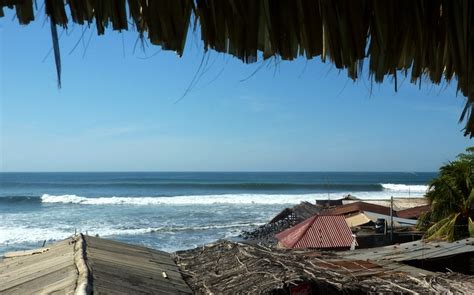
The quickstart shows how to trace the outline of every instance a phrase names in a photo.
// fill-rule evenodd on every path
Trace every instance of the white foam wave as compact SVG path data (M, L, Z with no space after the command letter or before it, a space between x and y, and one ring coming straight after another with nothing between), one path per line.
M229 224L190 226L171 226L139 228L115 228L111 227L95 228L79 228L75 231L86 233L89 235L98 235L102 237L122 235L138 235L150 233L160 233L173 234L177 232L188 231L203 231L216 229L219 230L223 229L231 231L226 232L226 237L231 233L236 236L242 229L259 226L265 223L231 223ZM54 228L10 227L0 227L0 245L43 242L44 240L49 241L65 239L73 235L74 231L70 230Z
M400 184L384 183L386 184L381 184L384 189L385 190L399 192L409 192L420 193L424 193L428 190L428 186L426 185L412 185Z
M202 195L181 196L169 197L99 197L91 198L74 195L54 195L44 194L41 198L43 203L64 203L88 205L200 205L223 204L295 204L304 201L314 201L316 194L284 195L247 194Z
M0 245L27 243L41 242L45 240L48 241L54 240L65 239L75 233L73 232L67 232L62 230L50 228L39 228L17 227L14 228L10 227L0 227Z
M44 194L41 198L43 203L58 203L69 204L92 205L135 205L139 206L150 205L211 205L215 204L234 205L248 205L252 204L261 205L297 204L303 201L313 202L316 200L321 200L328 199L328 193L316 193L312 194L234 194L212 195L199 195L164 197L85 197L74 195L54 195ZM349 194L362 199L388 199L392 196L397 197L422 197L426 191L427 186L411 186L392 184L383 184L385 190L381 192L356 192L330 193L330 199L339 199Z

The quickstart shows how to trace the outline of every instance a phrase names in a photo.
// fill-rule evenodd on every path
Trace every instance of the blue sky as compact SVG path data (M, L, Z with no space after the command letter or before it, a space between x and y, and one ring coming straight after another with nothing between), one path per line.
M136 34L132 32L121 34L108 30L105 36L97 36L94 29L84 31L80 26L71 26L60 38L62 58L62 88L58 90L54 61L50 53L51 38L48 24L44 25L44 15L27 27L18 25L11 13L0 20L1 90L1 171L433 171L472 144L461 132L463 125L457 123L465 99L456 95L455 82L450 86L434 86L425 81L420 89L406 80L396 94L390 77L384 85L374 84L371 94L368 76L355 83L346 77L346 73L316 59L309 62L302 58L292 62L269 62L246 65L231 56L210 52L205 57L197 34L190 33L184 57L180 58L173 52L162 51L156 46L134 49ZM182 98L197 72L199 78L186 96ZM203 57L207 61L199 73L199 66Z

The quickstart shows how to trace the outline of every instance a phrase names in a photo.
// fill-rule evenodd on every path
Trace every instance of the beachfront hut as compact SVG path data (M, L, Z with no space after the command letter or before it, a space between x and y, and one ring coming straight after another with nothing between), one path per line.
M384 1L370 0L337 1L323 0L170 0L141 1L137 0L102 1L94 0L45 0L43 5L32 0L0 0L0 17L4 16L4 7L15 8L18 21L22 24L27 24L34 20L37 13L33 6L44 8L49 19L59 79L61 70L59 41L57 26L66 28L72 22L83 25L95 24L98 35L105 34L107 26L117 30L134 29L142 39L148 38L151 43L183 55L189 27L197 28L205 50L211 49L230 54L248 63L271 58L292 60L300 56L311 59L319 56L322 62L330 61L337 69L346 70L349 77L354 80L362 77L363 66L367 66L370 80L381 83L389 77L393 79L396 91L400 81L408 77L409 82L421 84L423 80L438 84L455 80L459 92L468 98L459 120L466 122L465 135L474 136L474 73L474 35L470 33L474 26L474 2L469 0L388 0Z
M316 215L276 235L280 246L293 249L298 248L311 248L329 250L338 250L349 249L352 245L354 248L357 244L355 237L346 222L344 216L332 216Z

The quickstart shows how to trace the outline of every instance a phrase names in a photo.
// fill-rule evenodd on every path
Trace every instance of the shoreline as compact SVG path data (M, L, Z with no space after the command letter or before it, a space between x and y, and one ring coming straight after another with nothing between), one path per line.
M45 239L48 244L62 239L51 239L45 236L41 240L29 242L17 243L6 243L1 246L6 249L0 255L13 251L39 248ZM425 205L427 204L427 200L422 197L394 197L394 201L393 204L396 211L415 207ZM130 238L128 239L116 238L122 235L100 235L100 237L109 238L116 240L126 240L131 243L138 244L142 243L143 237L141 240L139 236L146 235L148 236L154 233L139 233L137 234L124 234ZM381 198L373 199L366 199L363 198L355 200L343 200L343 204L348 204L361 201L364 202L383 206L390 207L390 199ZM233 241L240 240L239 236L245 231L249 231L247 227L243 227L233 236L224 236L216 239L215 241L223 239ZM295 205L299 203L288 203L286 204L281 204L281 209ZM181 248L177 247L175 251L165 250L171 253L173 252L193 248ZM202 243L198 243L195 245L204 245L210 241L202 241ZM269 222L273 216L271 216L264 222ZM154 249L163 249L155 246ZM260 204L255 204L255 206L263 206ZM202 229L196 232L202 233ZM314 199L311 203L316 203ZM259 228L256 225L254 229ZM158 232L156 237L158 238L159 233ZM147 239L149 239L154 237L148 237Z

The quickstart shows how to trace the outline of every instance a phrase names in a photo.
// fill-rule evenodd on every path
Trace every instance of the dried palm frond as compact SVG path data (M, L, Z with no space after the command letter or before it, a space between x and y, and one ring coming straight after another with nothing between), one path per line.
M66 27L70 21L80 24L95 24L99 35L104 34L107 27L120 31L129 29L128 17L133 20L133 24L140 37L148 37L151 43L177 52L181 57L183 53L191 18L199 24L201 37L205 50L211 49L233 55L246 63L256 62L260 56L266 59L275 57L290 61L302 55L308 59L320 56L323 62L329 59L338 69L347 69L348 76L354 80L360 78L363 62L367 57L369 75L377 82L382 83L386 76L392 76L397 90L398 75L410 76L411 83L420 83L425 78L435 84L457 80L457 90L468 99L459 120L466 122L465 134L474 137L474 29L474 2L468 0L232 0L46 0L46 13L53 24ZM0 0L0 17L4 15L3 7L15 8L20 24L27 24L34 19L33 0Z

